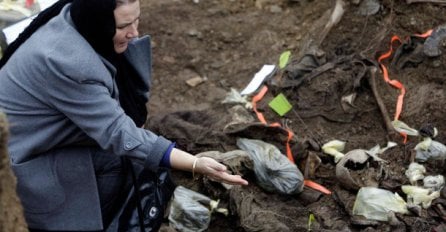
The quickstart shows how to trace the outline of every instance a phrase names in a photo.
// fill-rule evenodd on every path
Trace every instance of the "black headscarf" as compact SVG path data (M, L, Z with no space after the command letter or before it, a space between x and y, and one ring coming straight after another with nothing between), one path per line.
M116 0L59 0L50 7L40 13L18 37L15 41L11 43L5 51L0 61L0 68L2 68L17 49L36 31L54 17L58 15L66 4L72 3L70 10L71 17L78 32L85 38L95 51L114 65L117 69L117 83L120 94L119 97L120 103L127 115L131 117L138 126L142 126L146 119L147 111L145 105L145 97L137 94L135 90L141 83L141 79L135 70L129 63L122 54L116 54L114 50L113 37L116 31L116 25L114 17L114 10L116 7Z
M113 37L115 34L115 27L114 10L116 7L116 0L73 0L70 11L71 17L78 31L89 43L96 51L98 53L108 59L115 54L113 46Z

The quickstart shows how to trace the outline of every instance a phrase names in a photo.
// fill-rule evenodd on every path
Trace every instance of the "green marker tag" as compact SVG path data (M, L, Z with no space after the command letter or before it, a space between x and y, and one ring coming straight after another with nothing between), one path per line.
M269 105L275 112L281 116L285 115L288 112L292 109L292 106L288 101L285 96L281 93L275 97L269 104Z
M291 52L289 51L285 51L287 52L283 52L280 56L279 61L279 68L282 69L289 63L289 58L290 60Z
M308 231L312 231L311 227L312 227L313 222L315 221L315 217L314 214L310 213L308 223Z

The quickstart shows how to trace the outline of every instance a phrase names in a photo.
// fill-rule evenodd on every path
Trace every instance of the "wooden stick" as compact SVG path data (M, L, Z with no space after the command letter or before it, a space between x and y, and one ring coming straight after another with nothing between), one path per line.
M368 70L370 75L369 75L367 79L372 90L375 99L377 103L384 121L385 125L389 138L389 139L393 139L397 137L393 137L398 134L397 133L392 124L387 110L381 97L376 86L376 80L375 82L377 69L376 67L372 67Z

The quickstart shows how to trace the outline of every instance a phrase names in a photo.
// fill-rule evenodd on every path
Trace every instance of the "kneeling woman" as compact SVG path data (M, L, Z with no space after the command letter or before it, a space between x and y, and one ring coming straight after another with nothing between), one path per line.
M140 4L138 0L61 0L39 14L18 38L9 46L0 62L0 108L7 114L10 125L11 137L8 145L11 163L18 180L17 190L25 210L25 215L29 228L36 231L100 231L107 227L117 211L116 198L124 187L128 185L122 157L128 157L146 169L155 171L161 167L201 173L215 180L237 185L247 185L246 181L238 175L227 174L225 166L210 158L198 158L174 147L174 143L161 136L141 128L147 118L146 105L150 85L151 59L150 41L148 37L139 38L137 29L140 15Z

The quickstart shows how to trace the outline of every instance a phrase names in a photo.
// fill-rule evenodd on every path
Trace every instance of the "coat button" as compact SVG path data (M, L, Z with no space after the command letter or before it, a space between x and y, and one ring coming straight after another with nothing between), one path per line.
M153 218L154 217L157 215L158 211L159 210L155 207L152 207L149 212L149 216Z
M126 150L127 149L130 149L132 147L132 143L131 142L127 142L125 145Z

